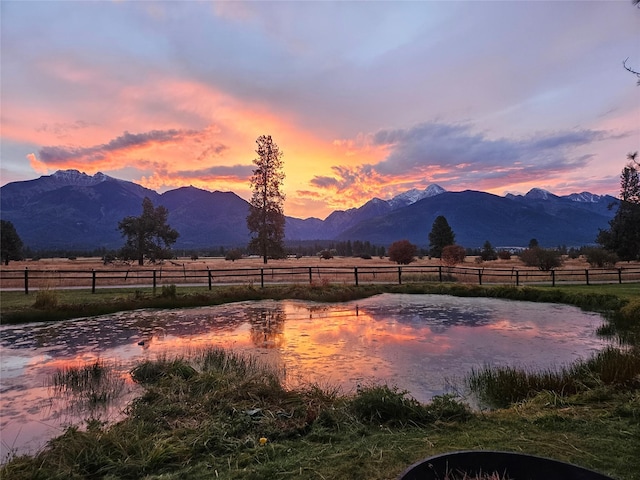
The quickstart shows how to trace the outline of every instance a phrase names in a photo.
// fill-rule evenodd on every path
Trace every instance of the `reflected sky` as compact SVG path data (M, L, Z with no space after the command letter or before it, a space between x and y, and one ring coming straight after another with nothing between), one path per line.
M409 391L416 399L427 402L432 396L451 391L472 368L487 364L522 366L539 369L564 365L588 356L607 345L609 341L596 337L595 330L604 322L601 316L564 305L532 303L482 298L464 298L435 295L382 294L368 299L336 304L323 304L300 301L277 301L243 302L218 306L177 310L142 310L60 322L0 326L0 419L2 460L10 450L33 453L47 439L60 433L66 424L77 423L90 416L113 421L140 389L129 380L128 371L139 360L186 354L212 345L257 356L284 372L285 382L291 386L314 382L324 386L338 386L345 394L354 392L358 384L387 383ZM107 409L89 411L70 408L69 402L46 386L57 369L88 364L102 358L126 381L122 398Z

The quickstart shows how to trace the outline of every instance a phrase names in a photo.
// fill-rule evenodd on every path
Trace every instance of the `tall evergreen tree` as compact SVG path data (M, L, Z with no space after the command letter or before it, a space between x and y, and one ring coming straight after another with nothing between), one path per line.
M429 234L429 255L433 257L440 258L442 254L442 249L446 246L451 245L455 243L455 235L444 216L438 216L433 223L431 232Z
M624 167L620 177L621 183L620 200L616 214L609 223L610 229L600 231L596 241L606 249L615 252L621 260L630 261L640 259L640 165L636 160L639 152L628 154L629 163Z
M498 258L497 254L495 250L489 241L488 240L484 243L480 256L482 260L487 261L495 260Z
M0 220L0 248L1 252L0 256L5 265L8 265L10 260L18 260L22 258L22 251L23 243L18 234L12 222L4 220Z
M146 196L142 203L143 213L138 217L128 216L118 223L118 228L127 239L122 251L123 256L130 258L137 259L139 265L143 265L145 256L155 262L155 260L170 257L170 247L177 239L180 234L166 223L168 211L164 206L154 207L152 201Z
M249 244L249 249L260 253L266 265L269 256L278 258L284 255L284 239L285 219L283 211L283 204L285 197L281 190L285 176L283 170L282 153L270 136L263 135L256 140L258 157L252 161L256 166L251 179L251 186L253 190L247 221L247 227L253 235Z

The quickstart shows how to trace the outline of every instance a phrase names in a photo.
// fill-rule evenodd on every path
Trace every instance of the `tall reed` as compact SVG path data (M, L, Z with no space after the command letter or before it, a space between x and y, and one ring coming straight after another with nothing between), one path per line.
M567 367L562 367L556 370L533 371L509 366L485 366L479 369L472 369L466 380L468 386L478 397L481 402L491 407L501 408L534 396L543 391L549 391L559 395L569 395L602 386L633 387L640 384L640 354L637 349L621 349L613 347L608 347L589 359L577 361Z
M103 359L96 359L94 362L80 366L65 367L55 372L50 379L49 383L55 392L70 395L74 401L83 401L91 405L105 404L119 396L124 388L124 379L115 370L114 366L107 364Z

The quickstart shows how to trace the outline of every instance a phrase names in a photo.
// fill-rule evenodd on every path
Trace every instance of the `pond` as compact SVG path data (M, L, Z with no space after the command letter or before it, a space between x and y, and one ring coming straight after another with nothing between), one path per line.
M2 461L11 453L34 453L49 439L61 433L67 424L82 425L83 419L91 417L109 421L118 419L127 403L140 392L127 373L136 362L164 355L185 355L210 346L217 346L260 357L282 371L285 384L292 386L313 382L324 386L339 387L343 393L354 393L358 385L385 383L407 390L418 400L426 402L436 395L452 391L463 394L463 378L472 368L487 365L508 365L539 369L561 366L589 356L610 342L596 335L596 330L603 322L602 316L565 305L532 303L482 298L463 298L439 295L382 294L368 299L332 304L297 301L271 301L243 302L210 307L174 310L140 310L69 321L0 326L0 417ZM99 359L111 366L120 382L121 397L107 407L94 407L70 398L50 386L52 376L61 369L86 365Z

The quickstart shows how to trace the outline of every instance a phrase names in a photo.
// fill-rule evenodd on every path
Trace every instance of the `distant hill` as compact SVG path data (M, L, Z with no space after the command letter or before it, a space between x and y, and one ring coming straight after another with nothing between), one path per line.
M436 216L444 215L456 236L456 242L466 247L480 247L487 239L495 246L526 246L532 238L536 238L541 245L550 247L559 245L578 246L594 243L599 228L605 228L615 212L606 207L616 199L605 196L594 202L577 202L565 197L551 196L545 199L521 197L507 198L476 191L448 192L422 200L386 215L371 218L341 233L338 239L366 238L375 244L386 242L390 238L405 238L416 244L428 243L428 236Z
M560 197L541 189L533 189L525 195L509 195L502 197L478 191L448 192L434 184L423 190L410 190L388 200L373 198L358 208L333 212L325 219L286 217L286 241L319 240L367 240L374 244L388 245L394 241L405 238L421 246L427 246L431 227L437 215L444 215L456 234L456 242L466 247L480 247L487 239L495 246L526 246L531 238L536 238L542 246L579 246L593 243L599 228L606 228L616 211L607 207L617 200L610 196L600 196L585 192ZM75 170L65 170L33 180L10 183L0 188L0 217L13 223L25 245L33 249L65 249L90 250L98 248L117 249L123 245L123 240L117 228L118 222L127 216L140 214L142 201L146 195L156 205L164 205L169 211L168 223L180 233L175 249L190 249L245 246L250 238L245 222L250 204L233 192L208 191L192 187L183 187L160 194L135 183L114 178L100 173L90 176Z

